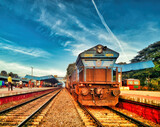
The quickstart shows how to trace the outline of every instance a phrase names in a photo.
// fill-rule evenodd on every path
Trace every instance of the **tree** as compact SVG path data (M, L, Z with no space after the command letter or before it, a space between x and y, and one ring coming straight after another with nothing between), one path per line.
M9 74L8 72L8 77L10 74L12 78L14 75L11 71Z
M160 77L160 41L159 41L157 42L156 42L152 44L138 52L138 55L134 57L131 61L132 63L137 62L145 61L148 60L152 60L154 63L155 67L147 69L134 71L124 73L123 75L123 79L126 78L132 78L139 79L141 83L141 86L145 86L146 85L151 90L160 90L159 86L154 84L158 84ZM155 83L156 82L157 83L153 84L153 79Z
M73 64L69 64L67 68L67 75L71 75L76 68L76 63L71 63Z
M143 61L149 60L153 60L154 62L158 62L158 60L160 64L160 41L159 41L157 42L156 42L152 44L138 52L138 55L134 57L131 61L131 63Z
M3 76L7 76L7 72L4 70L2 71L1 72L2 77Z
M116 64L122 65L127 64L126 62L125 62L120 62Z
M18 74L13 74L13 78L18 78Z

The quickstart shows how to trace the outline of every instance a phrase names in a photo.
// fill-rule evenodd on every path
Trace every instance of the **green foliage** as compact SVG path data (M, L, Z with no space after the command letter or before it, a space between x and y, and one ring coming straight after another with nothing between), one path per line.
M159 71L160 73L160 63L156 62L154 62L155 66L154 69L155 71Z
M152 44L138 52L138 55L134 57L131 61L132 63L137 62L148 60L153 60L155 62L159 62L160 64L160 41L157 42Z
M12 78L19 78L18 74L16 74L12 72L8 73L8 77L9 75L10 74Z
M67 68L67 75L71 75L76 68L76 63L71 63L73 64L69 64Z
M7 72L4 70L2 70L1 73L2 76L7 76Z
M155 67L148 69L136 71L128 72L124 74L123 75L123 79L130 78L132 78L139 79L141 83L141 86L147 86L149 90L160 90L160 86L153 84L150 82L151 80L156 78L157 79L156 81L158 82L160 78L160 41L159 41L155 43L150 45L146 48L145 48L137 53L139 54L131 60L132 63L137 62L149 60L153 60Z
M9 76L10 73L11 75L11 77L14 78L19 78L18 74L16 74L12 72L11 72L7 74L8 73L4 70L2 70L0 74L2 76Z
M148 83L148 90L152 90L150 91L156 90L160 91L160 86L152 84L153 83Z

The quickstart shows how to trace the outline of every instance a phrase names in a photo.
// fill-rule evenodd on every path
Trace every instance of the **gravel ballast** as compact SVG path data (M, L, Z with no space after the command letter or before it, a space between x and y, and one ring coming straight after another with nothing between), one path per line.
M44 117L43 121L42 121L40 126L43 127L84 127L84 125L74 105L73 100L66 89L63 89L59 94L53 101L55 101L49 110L46 116L47 117Z

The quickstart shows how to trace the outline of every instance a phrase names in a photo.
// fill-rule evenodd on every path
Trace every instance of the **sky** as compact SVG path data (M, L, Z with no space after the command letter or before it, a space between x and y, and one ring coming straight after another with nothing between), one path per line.
M75 62L78 54L81 52L98 44L104 45L111 49L120 53L120 55L116 62L129 62L137 53L139 51L151 44L160 40L160 0L0 0L0 71L5 69L8 73L11 72L16 73L20 76L24 76L27 74L31 74L31 67L33 67L33 74L37 76L52 75L65 76L68 64Z

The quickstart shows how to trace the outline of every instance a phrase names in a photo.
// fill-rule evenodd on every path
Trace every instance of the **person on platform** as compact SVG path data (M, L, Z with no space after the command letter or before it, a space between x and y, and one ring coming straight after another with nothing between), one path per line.
M22 90L23 86L23 83L21 79L19 82L19 86Z
M9 74L8 81L8 90L9 92L11 88L11 91L13 91L12 80L11 74Z
M28 82L29 85L29 88L31 88L31 80L29 80L29 84Z

